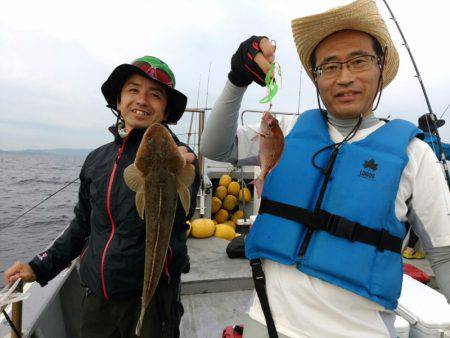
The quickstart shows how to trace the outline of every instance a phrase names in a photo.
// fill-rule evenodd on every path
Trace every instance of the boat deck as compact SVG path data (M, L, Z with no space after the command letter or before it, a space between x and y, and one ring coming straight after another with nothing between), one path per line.
M220 337L222 331L226 326L243 323L253 294L253 284L250 268L246 259L229 259L226 253L226 247L229 241L213 237L205 239L188 238L188 251L190 256L191 272L182 276L181 297L185 310L180 329L182 338L199 338ZM26 333L34 332L33 337L78 337L79 316L83 291L76 268L74 267L65 270L53 280L44 289L35 283L25 286L30 288L30 297L24 301L23 311L24 315L23 328ZM429 274L432 279L431 286L435 286L434 275L427 260L405 260L405 262L414 265ZM9 328L4 318L0 323L0 338L8 336ZM27 333L25 337L31 336Z
M212 238L202 239L188 238L188 252L190 257L191 269L189 273L182 276L182 302L185 310L180 329L182 338L199 338L220 337L222 331L226 326L243 323L253 292L253 282L248 262L244 259L229 259L226 253L226 247L229 241L213 237Z
M253 293L254 286L249 265L247 259L229 259L225 251L228 241L212 237L213 238L202 239L188 238L188 248L191 264L191 271L182 277L182 301L185 311L181 325L181 338L191 337L200 338L219 337L222 330L228 325L242 324L245 319ZM415 259L404 259L404 262L415 266L427 273L431 278L430 286L436 288L433 272L429 263L426 259L419 260Z

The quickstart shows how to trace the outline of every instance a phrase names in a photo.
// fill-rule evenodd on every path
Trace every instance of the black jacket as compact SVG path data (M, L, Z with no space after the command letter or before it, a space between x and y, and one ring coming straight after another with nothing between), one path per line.
M124 139L118 136L115 128L110 128L115 137L115 141L107 144L91 152L87 157L81 170L80 179L79 200L74 210L75 216L68 227L49 249L34 257L30 264L35 273L40 284L44 285L70 264L73 259L80 256L80 276L83 283L95 293L106 298L123 298L141 294L142 290L145 253L145 222L139 218L135 206L135 194L125 183L123 177L124 169L134 162L135 155L145 130L134 130ZM196 179L190 188L191 196L191 209L187 217L179 200L177 208L169 247L166 260L167 266L160 277L175 282L179 281L181 273L185 268L187 263L186 232L187 228L186 221L194 214L196 197L199 186L198 163L196 158L194 163L196 170ZM178 146L184 144L171 132Z

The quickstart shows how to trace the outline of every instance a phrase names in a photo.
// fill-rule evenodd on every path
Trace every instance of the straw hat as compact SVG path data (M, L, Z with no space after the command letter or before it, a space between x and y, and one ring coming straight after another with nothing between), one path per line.
M372 36L378 40L383 50L387 45L386 62L383 74L383 87L387 86L394 78L397 73L399 65L399 57L391 38L386 25L380 14L374 1L370 0L358 0L347 5L334 8L325 12L292 20L291 25L296 46L300 59L310 78L314 81L313 70L310 63L311 57L317 45L326 37L338 31L345 30L355 30L364 32Z

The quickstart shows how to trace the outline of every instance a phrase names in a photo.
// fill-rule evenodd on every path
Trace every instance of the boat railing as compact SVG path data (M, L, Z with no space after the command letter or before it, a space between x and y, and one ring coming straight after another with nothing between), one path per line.
M255 113L262 114L268 110L243 110L240 114L241 125L244 126L244 115L248 113ZM277 115L299 115L298 113L284 112L274 111L270 111L271 114L275 117L277 117Z

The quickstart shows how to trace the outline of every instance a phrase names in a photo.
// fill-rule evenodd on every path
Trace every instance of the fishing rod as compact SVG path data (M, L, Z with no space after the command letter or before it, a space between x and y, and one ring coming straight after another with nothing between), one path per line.
M52 197L69 186L76 182L80 178L76 178L55 192L48 196L37 204L32 207L17 217L12 221L7 224L6 225L3 229L10 227L13 224L19 219L33 210Z
M421 76L414 58L404 35L401 29L399 24L386 0L383 1L389 12L401 36L403 41L403 45L406 47L416 73L416 77L418 80L425 98L429 113L426 116L427 125L429 122L432 126L428 125L428 132L433 135L433 132L436 137L436 141L440 154L440 161L444 169L445 176L449 190L450 188L450 176L449 171L447 166L445 154L443 150L440 136L438 132L437 121L436 115L433 113L431 105Z

